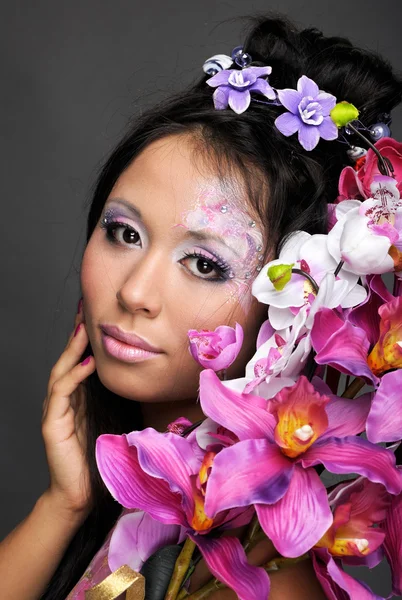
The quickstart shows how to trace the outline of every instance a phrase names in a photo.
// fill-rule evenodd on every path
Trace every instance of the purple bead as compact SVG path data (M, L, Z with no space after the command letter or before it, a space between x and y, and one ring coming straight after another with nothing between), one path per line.
M252 62L252 58L249 54L244 52L242 46L237 46L232 52L231 57L236 64L242 68L246 67Z

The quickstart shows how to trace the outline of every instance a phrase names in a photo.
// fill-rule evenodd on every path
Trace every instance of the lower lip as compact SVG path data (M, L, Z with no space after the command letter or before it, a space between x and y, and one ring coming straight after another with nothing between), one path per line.
M113 337L109 336L102 332L102 342L107 353L116 358L125 362L134 363L159 356L162 353L151 352L138 347L127 344Z

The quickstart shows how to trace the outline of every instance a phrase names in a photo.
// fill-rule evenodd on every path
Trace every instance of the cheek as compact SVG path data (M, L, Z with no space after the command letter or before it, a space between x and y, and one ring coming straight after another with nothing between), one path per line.
M101 301L103 303L108 296L114 295L114 290L116 286L114 282L114 276L116 273L115 265L112 269L111 261L108 258L108 254L102 251L95 232L90 240L85 250L81 265L80 278L86 313L88 313L96 310L97 302Z

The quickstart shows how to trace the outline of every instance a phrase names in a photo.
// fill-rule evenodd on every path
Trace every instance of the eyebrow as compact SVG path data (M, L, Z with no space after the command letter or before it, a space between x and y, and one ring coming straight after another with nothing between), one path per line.
M200 241L213 240L224 245L225 246L238 257L242 259L242 256L220 236L216 234L203 232L198 230L188 230L186 227L186 232L183 237L196 239ZM130 202L123 198L116 197L114 198L109 198L107 202L115 202L120 204L126 207L133 214L139 219L143 221L142 215L139 209ZM180 228L178 223L175 227Z

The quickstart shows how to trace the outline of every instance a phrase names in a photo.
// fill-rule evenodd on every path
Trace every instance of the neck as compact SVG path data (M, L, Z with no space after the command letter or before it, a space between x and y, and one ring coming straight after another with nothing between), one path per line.
M193 423L205 417L198 402L193 399L180 401L149 403L141 403L141 407L143 420L143 428L151 427L161 432L167 431L167 425L180 417L185 417Z

